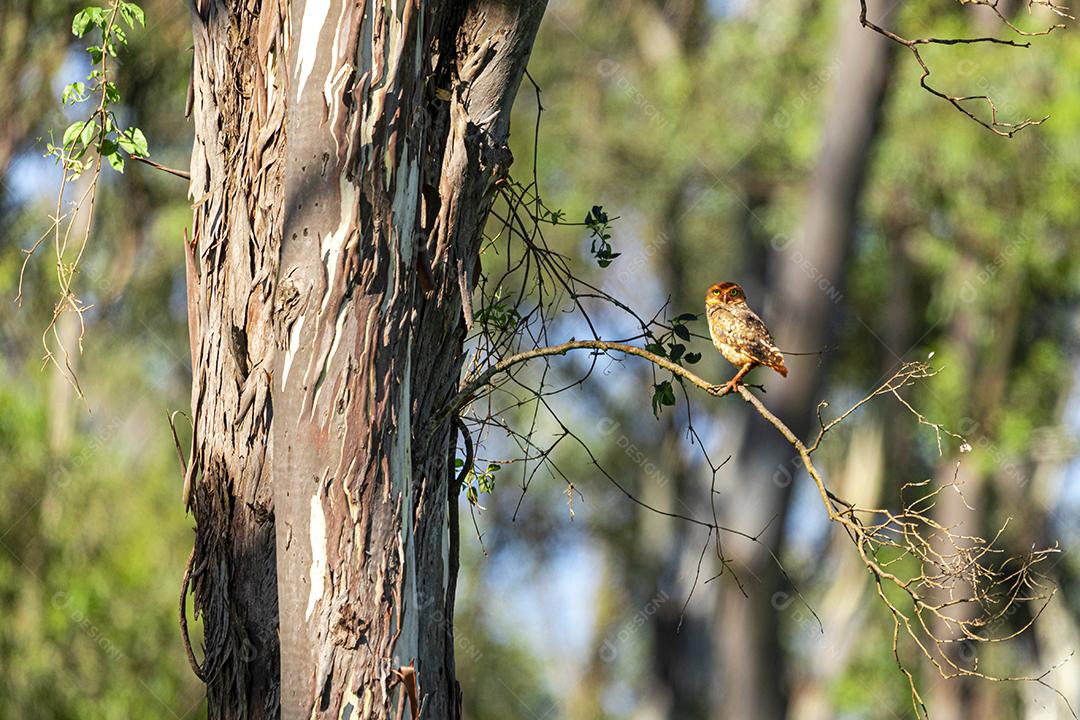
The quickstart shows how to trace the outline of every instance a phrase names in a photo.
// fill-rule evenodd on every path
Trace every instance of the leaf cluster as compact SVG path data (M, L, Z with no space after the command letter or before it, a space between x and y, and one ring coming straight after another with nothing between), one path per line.
M601 206L595 204L585 216L584 223L589 229L591 234L590 251L600 268L607 268L615 258L619 257L622 253L614 253L611 242L610 221L608 216Z
M67 180L76 179L94 163L85 157L92 150L118 172L124 172L125 160L121 151L132 157L149 157L147 138L139 127L125 127L118 119L113 108L122 101L117 85L111 78L108 60L117 56L118 48L128 44L127 34L122 25L126 23L129 30L145 24L145 13L137 3L115 0L109 7L87 6L74 15L71 32L80 39L93 29L101 32L101 42L86 48L92 68L85 80L68 83L61 96L65 105L74 106L97 99L97 106L88 118L71 123L65 131L60 145L49 142L45 154L63 166Z
M479 495L484 494L489 495L494 492L496 480L495 475L501 468L499 464L489 463L483 471L478 471L475 465L469 468L462 482L468 502L482 510L483 506L479 505ZM455 466L459 471L465 464L465 460L458 457L455 461Z
M697 322L698 315L691 313L683 313L674 318L668 331L652 338L645 346L646 350L660 357L668 359L679 365L688 364L695 364L701 360L701 354L696 352L687 352L685 342L690 341L691 333L686 326L686 322ZM671 380L666 380L654 385L652 400L652 408L654 416L658 417L663 407L675 406L675 396L672 381L680 381L673 375Z

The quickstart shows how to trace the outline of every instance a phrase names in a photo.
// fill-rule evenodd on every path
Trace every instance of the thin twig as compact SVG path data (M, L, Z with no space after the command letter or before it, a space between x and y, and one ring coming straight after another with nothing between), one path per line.
M153 168L180 178L191 181L190 172L174 169L160 164L147 158L136 155L129 155L130 158Z

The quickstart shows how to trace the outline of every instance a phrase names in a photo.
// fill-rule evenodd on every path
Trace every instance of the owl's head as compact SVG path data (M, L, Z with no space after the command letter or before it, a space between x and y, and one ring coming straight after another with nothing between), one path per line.
M746 303L745 294L742 289L738 284L730 282L712 284L709 288L706 295L706 305L709 306L725 304L731 304Z

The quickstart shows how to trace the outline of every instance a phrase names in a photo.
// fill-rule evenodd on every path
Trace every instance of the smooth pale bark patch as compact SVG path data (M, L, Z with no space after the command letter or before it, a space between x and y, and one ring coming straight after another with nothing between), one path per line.
M315 65L315 57L318 52L322 30L326 22L330 8L330 0L307 0L304 6L297 56L297 82L296 101L299 102L305 88L308 79Z
M310 530L311 562L309 575L310 579L310 586L308 604L304 619L309 620L324 591L324 582L327 566L326 543L326 526L321 499L317 491L311 498Z

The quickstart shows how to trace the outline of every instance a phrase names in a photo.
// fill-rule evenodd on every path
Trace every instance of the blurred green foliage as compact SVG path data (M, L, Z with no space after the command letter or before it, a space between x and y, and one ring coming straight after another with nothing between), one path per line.
M68 718L205 717L204 690L185 660L177 623L178 581L194 536L181 506L179 466L169 433L166 410L186 408L189 383L180 236L190 217L183 183L145 168L131 168L124 178L103 178L94 231L76 286L88 304L83 355L71 359L87 396L84 402L50 366L43 366L41 337L55 298L55 270L45 250L27 265L22 308L14 306L24 249L44 232L61 176L42 155L49 140L75 119L60 103L64 86L85 74L82 57L86 41L72 36L72 17L87 3L15 2L0 7L1 32L22 30L34 47L15 57L0 53L0 70L26 91L0 99L0 115L18 114L21 124L4 124L0 145L12 141L15 151L0 165L0 296L0 372L5 379L0 385L0 619L0 718ZM186 9L172 2L146 2L147 29L129 35L130 47L119 53L116 80L122 90L117 115L144 128L161 155L183 166L191 136L182 119L189 61L190 27ZM58 327L71 341L78 332L69 314ZM198 649L200 626L193 624L193 641ZM2 46L17 49L19 37Z

